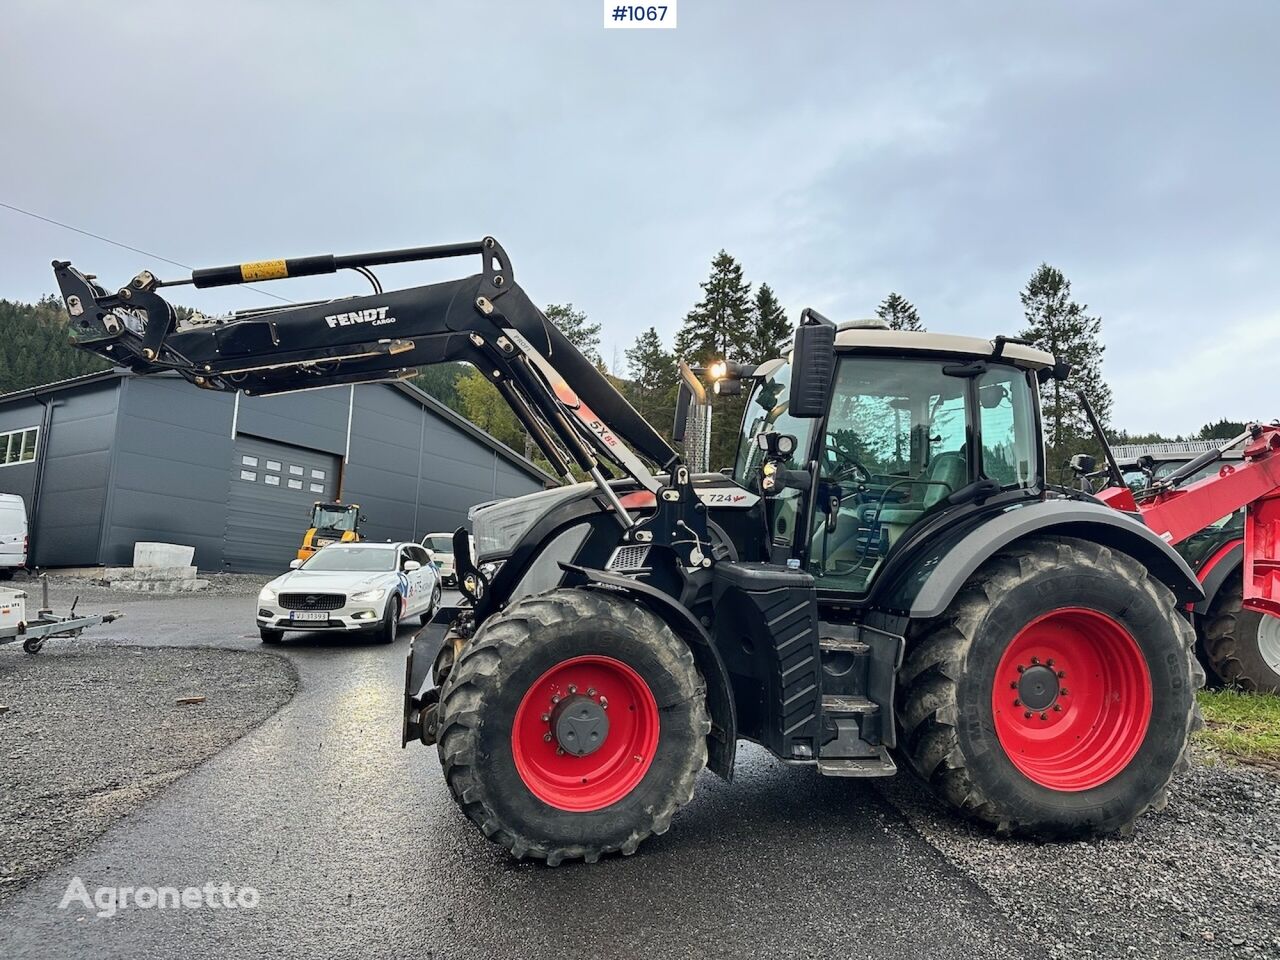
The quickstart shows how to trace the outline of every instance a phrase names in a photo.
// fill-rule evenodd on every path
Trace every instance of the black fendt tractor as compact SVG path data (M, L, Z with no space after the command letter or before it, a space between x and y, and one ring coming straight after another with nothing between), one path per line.
M190 278L164 283L147 271L113 293L62 261L54 264L77 344L142 375L173 371L200 387L259 395L409 376L422 364L468 360L494 382L566 486L473 510L474 551L463 530L454 537L463 604L444 611L414 639L407 667L403 739L437 745L448 787L467 818L513 854L559 861L634 850L649 835L665 831L705 765L728 779L739 740L755 741L784 761L842 777L888 777L904 760L949 806L1000 831L1050 837L1125 830L1146 810L1161 807L1197 717L1193 692L1203 682L1181 607L1203 596L1184 560L1137 517L1045 481L1038 384L1069 372L1050 355L1011 338L988 340L834 324L807 310L783 356L739 369L751 386L735 465L727 473L692 476L679 455L541 313L517 284L503 248L488 237L480 242L351 256L269 261L195 271ZM374 282L373 295L263 309L180 323L158 290L175 282L202 287L339 271L357 269ZM481 272L458 280L383 293L371 266L461 256L479 257ZM571 463L592 481L574 484Z

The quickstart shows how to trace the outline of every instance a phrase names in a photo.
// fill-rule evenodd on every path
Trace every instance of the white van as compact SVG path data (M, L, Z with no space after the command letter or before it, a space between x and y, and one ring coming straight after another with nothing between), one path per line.
M0 494L0 579L9 579L15 570L24 568L27 564L28 526L26 508L22 496L11 494Z

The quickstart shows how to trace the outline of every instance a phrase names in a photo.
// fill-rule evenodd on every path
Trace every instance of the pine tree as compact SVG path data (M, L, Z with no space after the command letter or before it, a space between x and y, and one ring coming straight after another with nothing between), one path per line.
M1060 270L1042 263L1029 280L1021 294L1027 325L1019 335L1071 365L1072 371L1069 384L1053 379L1045 413L1051 468L1060 463L1073 452L1071 446L1092 437L1092 431L1075 392L1084 391L1104 427L1109 423L1112 405L1111 390L1102 377L1101 366L1105 349L1100 337L1101 317L1087 315L1087 307L1071 300L1071 284Z
M630 380L624 387L628 399L640 414L664 436L670 437L679 377L676 359L665 349L655 328L651 327L639 336L632 347L626 350L625 354Z
M599 350L601 329L601 323L589 323L585 312L576 310L571 302L567 304L549 304L543 311L548 320L555 324L569 341L575 345L580 352L598 368L604 370L604 363Z
M913 304L897 293L892 291L876 309L876 315L886 323L891 330L922 331L926 329L923 325Z
M1206 439L1226 440L1235 438L1244 432L1246 426L1243 422L1231 421L1224 418L1216 422L1205 424L1199 431L1199 438Z
M777 299L775 293L767 283L762 283L757 292L753 305L754 328L749 351L745 358L746 362L759 363L779 355L779 343L785 341L791 333L792 328L784 309Z
M744 279L741 265L722 249L712 261L711 272L707 280L701 283L703 297L686 316L675 340L676 357L694 365L704 365L718 359L747 359L751 349L754 329L749 285Z
M34 304L0 300L0 393L24 389L107 369L109 364L93 355L75 348L70 343L67 313L61 299L48 295Z

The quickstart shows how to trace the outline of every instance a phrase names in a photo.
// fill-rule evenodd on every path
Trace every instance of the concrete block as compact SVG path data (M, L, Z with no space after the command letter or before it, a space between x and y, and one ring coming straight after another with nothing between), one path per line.
M191 565L194 555L194 546L153 542L136 542L134 551L133 567L177 567Z

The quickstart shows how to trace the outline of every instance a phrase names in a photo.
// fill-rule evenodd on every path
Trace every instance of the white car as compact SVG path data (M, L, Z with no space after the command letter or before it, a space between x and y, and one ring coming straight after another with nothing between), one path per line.
M444 586L451 588L457 586L457 576L452 533L430 533L423 537L421 544L429 553L439 573ZM474 541L471 548L474 557Z
M291 571L269 582L258 597L257 623L263 643L279 643L285 631L310 631L329 630L366 632L380 642L393 643L401 620L416 616L425 626L440 604L441 580L424 547L412 542L388 543L336 543L320 549L305 561L292 561Z

